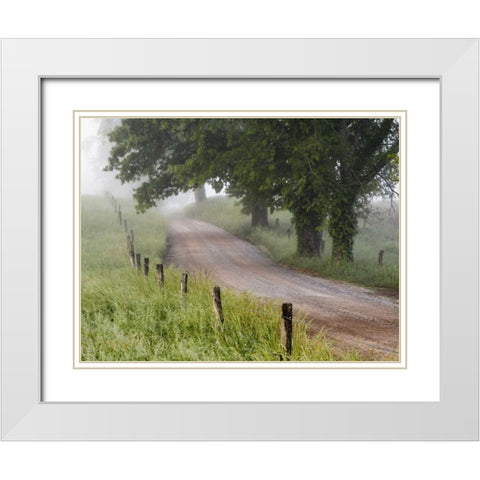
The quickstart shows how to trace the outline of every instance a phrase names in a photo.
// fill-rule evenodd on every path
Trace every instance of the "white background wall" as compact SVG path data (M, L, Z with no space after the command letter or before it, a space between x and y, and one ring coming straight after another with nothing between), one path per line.
M83 0L76 2L61 0L3 0L0 12L0 37L91 37L95 38L130 37L196 38L201 37L299 38L344 37L480 37L479 15L474 0L434 1L403 0L399 3L382 0L265 0L195 0L169 1L159 0L113 1ZM480 443L343 443L101 443L4 443L0 445L0 477L7 479L90 479L227 479L301 479L305 478L346 479L386 479L456 478L464 480L480 478Z

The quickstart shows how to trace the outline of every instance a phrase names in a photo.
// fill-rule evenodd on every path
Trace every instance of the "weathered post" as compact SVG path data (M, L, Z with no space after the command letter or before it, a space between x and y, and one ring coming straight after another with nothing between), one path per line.
M382 267L383 265L383 260L384 250L380 250L378 257L378 266Z
M130 259L131 264L134 269L135 267L135 259L134 246L133 241L132 241L130 236L127 236L127 247Z
M117 202L114 198L114 205L115 213L117 213Z
M281 339L282 347L286 355L288 361L291 354L292 350L293 320L293 312L291 303L282 303L282 313L281 334Z
M322 238L320 241L320 251L321 255L323 255L325 250L325 242Z
M148 278L149 270L149 259L150 258L146 257L144 259L144 273Z
M181 286L181 294L184 296L186 296L188 289L188 274L186 273L182 273Z
M157 264L156 267L157 279L159 287L163 287L164 283L164 271L163 264Z
M118 217L120 225L121 227L122 223L122 214L120 204L118 207Z
M216 318L223 324L224 320L223 313L221 298L221 290L219 286L214 286L213 289L213 308L215 315Z
M124 221L124 231L127 232L128 230L127 226L127 222L125 218Z
M141 254L137 253L136 256L136 265L139 272L141 269Z
M133 229L131 229L130 233L132 244L134 241L134 236Z

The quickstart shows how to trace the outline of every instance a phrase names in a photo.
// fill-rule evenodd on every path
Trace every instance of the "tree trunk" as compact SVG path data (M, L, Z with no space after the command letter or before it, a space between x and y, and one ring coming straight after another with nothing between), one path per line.
M353 250L354 238L357 232L357 219L354 205L354 201L344 201L331 211L329 224L329 233L332 239L332 259L338 261L345 261L349 262L353 261Z
M195 203L199 203L207 199L206 198L205 186L203 185L194 190Z
M307 225L303 224L302 226L298 225L296 226L297 240L297 254L304 256L309 256L311 257L320 255L320 247L322 239L322 232L317 230L317 222L313 222Z
M268 228L269 224L268 223L268 208L260 204L256 203L253 206L251 214L251 227L257 227Z

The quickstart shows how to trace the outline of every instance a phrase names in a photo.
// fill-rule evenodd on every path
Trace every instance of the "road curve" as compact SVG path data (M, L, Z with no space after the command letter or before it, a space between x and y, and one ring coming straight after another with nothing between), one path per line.
M191 272L207 273L218 285L252 293L258 296L293 303L295 314L301 313L308 318L313 333L323 329L331 340L341 348L355 348L380 360L386 356L389 360L398 359L399 331L399 308L397 299L377 294L371 290L342 282L329 280L299 272L276 264L253 245L209 223L184 217L170 219L168 227L168 250L166 262L176 265Z

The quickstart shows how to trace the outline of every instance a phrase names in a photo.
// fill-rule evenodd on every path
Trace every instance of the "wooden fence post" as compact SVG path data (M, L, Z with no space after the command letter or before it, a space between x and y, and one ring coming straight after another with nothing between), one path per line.
M128 230L127 226L127 222L125 218L124 221L124 231L127 232Z
M378 266L383 266L383 260L384 250L380 250L378 257Z
M130 233L132 244L134 241L134 236L133 229L131 229Z
M135 259L134 246L133 241L132 241L130 236L127 235L127 248L129 255L131 264L134 269L135 267Z
M150 258L146 257L144 259L144 273L148 278L149 270L149 259Z
M157 264L156 267L157 279L159 287L163 287L164 283L164 271L163 264Z
M284 352L285 350L287 360L289 360L292 350L293 322L293 311L291 303L282 303L282 318L283 320L281 326L281 341Z
M182 273L181 286L181 293L184 297L187 293L188 289L188 274L186 273Z
M121 209L119 204L118 211L118 217L120 225L121 227L122 223L122 214Z
M136 265L139 272L141 269L141 254L137 253L136 256Z
M223 312L221 298L221 291L219 286L214 286L213 289L213 309L216 317L223 325L224 321Z

